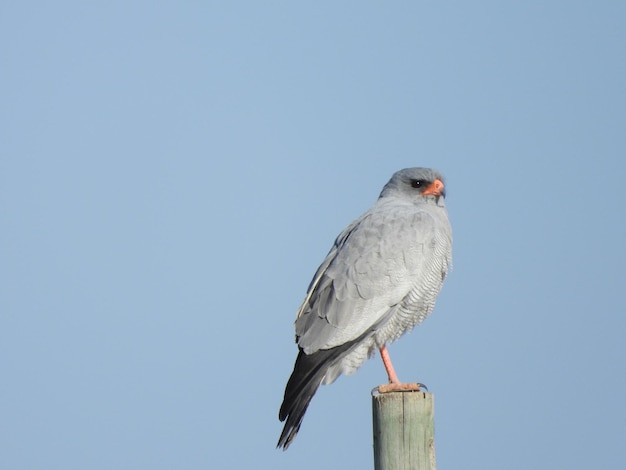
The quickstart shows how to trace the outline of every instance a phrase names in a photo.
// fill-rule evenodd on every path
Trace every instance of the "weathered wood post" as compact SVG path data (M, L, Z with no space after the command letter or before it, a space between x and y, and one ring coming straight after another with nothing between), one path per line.
M434 396L430 393L422 391L383 392L372 396L373 415L374 470L436 470L434 435Z

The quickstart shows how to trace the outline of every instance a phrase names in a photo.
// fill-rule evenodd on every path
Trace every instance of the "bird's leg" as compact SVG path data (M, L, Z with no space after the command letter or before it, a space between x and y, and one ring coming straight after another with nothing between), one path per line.
M377 392L382 393L404 391L419 391L422 384L416 383L404 383L400 382L392 364L386 345L382 345L379 349L383 363L385 367L389 380L389 384L380 385Z
M394 368L391 361L386 345L384 345L379 349L381 356L382 360L388 376L390 384L399 384L400 382L398 378Z

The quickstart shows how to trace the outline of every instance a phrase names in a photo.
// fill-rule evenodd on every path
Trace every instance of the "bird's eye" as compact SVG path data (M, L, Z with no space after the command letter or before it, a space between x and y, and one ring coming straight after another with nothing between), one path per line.
M422 179L418 179L420 180L412 180L411 182L411 186L414 188L420 188L424 187L427 183L428 182Z

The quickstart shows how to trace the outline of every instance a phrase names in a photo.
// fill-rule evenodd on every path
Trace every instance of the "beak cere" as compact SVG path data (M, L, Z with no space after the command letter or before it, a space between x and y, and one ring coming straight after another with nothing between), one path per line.
M430 195L441 196L444 190L444 185L442 181L438 179L434 179L436 180L428 186L421 194L424 195Z

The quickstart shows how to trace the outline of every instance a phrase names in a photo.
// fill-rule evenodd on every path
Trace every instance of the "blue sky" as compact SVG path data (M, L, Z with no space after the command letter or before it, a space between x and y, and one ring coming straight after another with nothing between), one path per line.
M286 453L274 449L281 427L276 414L297 352L293 340L293 320L311 277L339 231L371 205L394 170L411 166L433 166L447 175L448 208L454 231L454 267L431 318L389 348L400 378L425 382L436 397L436 444L439 469L618 468L626 462L626 310L623 299L626 265L623 183L626 176L626 6L625 2L533 1L522 2L192 2L3 2L0 8L0 284L0 467L10 469L372 468L370 390L386 379L379 357L370 361L356 374L319 389L298 437Z

